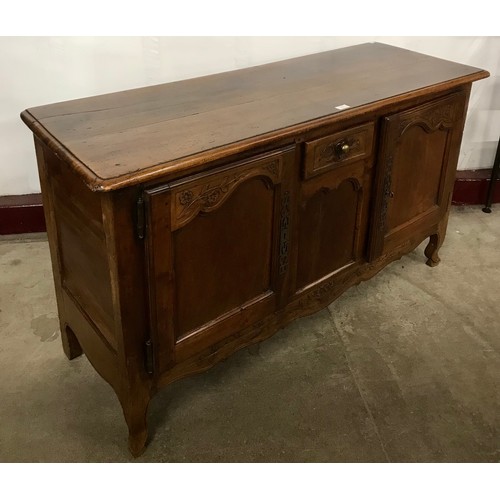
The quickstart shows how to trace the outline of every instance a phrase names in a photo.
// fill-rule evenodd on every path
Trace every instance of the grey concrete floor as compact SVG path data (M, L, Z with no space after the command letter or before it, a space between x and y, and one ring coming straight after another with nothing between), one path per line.
M424 265L423 246L385 269L373 279L350 290L328 308L312 316L298 320L256 348L244 349L205 373L172 384L155 397L149 411L151 441L140 461L212 461L443 462L500 462L500 205L488 216L475 207L453 209L439 267L432 269ZM30 462L131 461L126 444L126 428L116 396L83 356L70 362L62 355L48 248L45 235L0 239L0 462Z

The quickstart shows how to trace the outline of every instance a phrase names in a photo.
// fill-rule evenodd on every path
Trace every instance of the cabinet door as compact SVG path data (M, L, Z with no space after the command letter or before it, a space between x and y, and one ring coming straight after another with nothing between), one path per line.
M275 152L193 176L147 191L145 199L148 216L147 245L152 333L160 371L167 369L172 363L181 361L268 315L279 306L284 280L288 266L288 231L289 185L287 180L293 167L294 147Z
M297 260L295 286L296 293L300 293L309 289L313 286L338 274L348 273L357 264L364 260L372 163L372 139L374 132L373 123L368 123L306 144L304 171L305 180L301 183L299 197L297 239Z
M465 92L459 92L444 98L436 100L412 109L385 117L382 128L381 148L377 165L377 200L372 221L372 231L370 257L375 258L403 243L413 234L417 232L423 233L437 224L447 210L451 200L453 180L457 163L467 97Z

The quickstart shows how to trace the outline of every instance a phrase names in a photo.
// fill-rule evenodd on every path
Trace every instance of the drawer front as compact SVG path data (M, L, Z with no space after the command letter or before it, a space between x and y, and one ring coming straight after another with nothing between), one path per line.
M373 148L374 123L367 123L360 126L351 128L317 140L306 142L306 150L304 176L306 179L349 163L353 161L358 161L371 156Z

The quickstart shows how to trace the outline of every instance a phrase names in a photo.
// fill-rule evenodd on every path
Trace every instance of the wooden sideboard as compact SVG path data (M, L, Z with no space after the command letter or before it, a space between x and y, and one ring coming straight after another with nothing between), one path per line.
M135 457L143 451L147 438L146 414L149 400L158 389L181 377L203 371L240 348L265 339L296 318L319 311L349 287L367 279L430 237L425 253L428 265L435 266L445 233L471 82L488 77L485 71L374 42L231 72L33 108L20 115L33 132L49 238L64 353L71 359L84 353L97 371L116 390L129 428L129 448Z

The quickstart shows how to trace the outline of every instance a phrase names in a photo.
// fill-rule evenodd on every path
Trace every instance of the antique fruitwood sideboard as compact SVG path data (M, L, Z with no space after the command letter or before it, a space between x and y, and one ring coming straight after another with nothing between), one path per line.
M161 387L181 377L203 371L240 348L265 339L297 317L319 311L349 287L373 276L390 262L415 249L425 238L431 237L424 254L430 267L439 263L438 251L444 238L471 83L488 76L486 71L374 42L231 72L27 109L20 116L33 132L49 239L64 353L71 359L83 353L118 395L129 430L129 449L136 456L143 451L147 438L146 413L151 396Z

